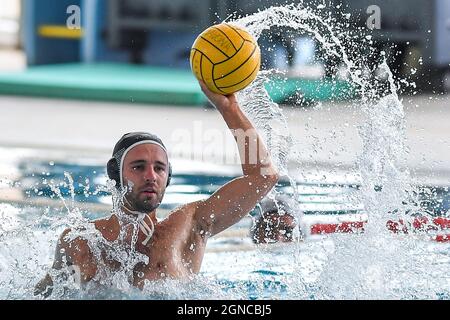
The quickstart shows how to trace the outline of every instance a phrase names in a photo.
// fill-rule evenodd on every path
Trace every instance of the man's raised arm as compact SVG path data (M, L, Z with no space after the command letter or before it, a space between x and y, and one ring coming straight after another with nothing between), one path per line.
M273 187L277 182L279 178L278 172L272 163L270 156L262 140L253 125L240 108L234 94L226 96L213 93L201 82L201 86L203 91L221 114L227 125L235 137L242 165L243 175L229 182L220 188L209 198L198 203L195 213L195 221L208 230L211 235L215 235L236 223L252 210L255 206Z

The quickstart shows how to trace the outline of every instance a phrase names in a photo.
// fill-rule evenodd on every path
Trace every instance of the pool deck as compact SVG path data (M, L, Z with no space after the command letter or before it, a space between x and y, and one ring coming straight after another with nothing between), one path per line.
M217 110L198 107L179 107L122 103L88 102L84 101L0 96L0 126L2 130L0 137L0 146L13 147L48 148L56 150L64 150L77 151L84 154L96 153L107 160L114 144L122 134L131 131L150 131L159 135L165 142L171 152L171 156L216 162L224 160L226 154L235 152L233 140ZM357 108L344 103L334 104L324 104L319 107L302 108L287 106L282 107L292 135L297 143L298 161L290 165L291 172L301 172L311 170L345 170L354 166L362 149L362 144L358 134L358 126L365 120ZM450 185L450 95L432 96L403 97L407 126L407 145L409 149L408 165L414 178L424 182Z

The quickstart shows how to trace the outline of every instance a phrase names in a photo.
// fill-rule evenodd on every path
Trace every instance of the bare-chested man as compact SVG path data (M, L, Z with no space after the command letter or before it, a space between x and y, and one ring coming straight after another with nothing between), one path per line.
M271 190L278 180L279 176L262 141L252 125L240 108L234 94L226 96L213 93L200 83L203 91L221 114L227 125L234 135L245 133L247 139L236 138L240 153L243 175L225 184L207 199L187 204L174 210L165 219L158 221L156 217L156 211L162 200L167 186L170 181L171 169L166 149L161 140L155 136L147 133L130 133L123 136L114 148L113 157L108 163L108 176L115 181L117 187L132 186L124 197L122 211L131 217L140 216L140 226L134 246L136 251L148 257L148 263L137 263L132 267L133 275L129 282L142 289L145 280L154 280L164 278L183 279L199 272L208 239L238 222L242 218ZM101 255L101 259L109 261L98 261L98 255L94 255L94 251L82 237L70 238L71 229L66 229L58 241L53 269L60 269L66 266L77 266L82 284L95 279L100 264L118 268L120 263L108 260L106 253ZM117 214L112 214L109 218L93 221L94 225L106 241L113 243L122 231ZM47 275L36 287L35 293L47 296L51 293L53 282L51 276ZM128 243L133 243L131 230L125 238Z

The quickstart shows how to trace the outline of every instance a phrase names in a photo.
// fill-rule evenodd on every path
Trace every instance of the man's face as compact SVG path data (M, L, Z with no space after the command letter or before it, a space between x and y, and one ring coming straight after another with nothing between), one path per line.
M169 172L168 160L166 154L162 148L153 144L142 144L133 148L126 154L123 165L123 178L124 186L132 185L131 190L129 190L125 196L131 206L130 209L148 213L156 209L160 204L164 195Z

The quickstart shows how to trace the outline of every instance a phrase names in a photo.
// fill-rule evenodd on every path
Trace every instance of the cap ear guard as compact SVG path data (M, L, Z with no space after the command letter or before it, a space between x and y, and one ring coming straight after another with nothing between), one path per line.
M119 166L115 157L112 157L107 163L107 171L108 177L116 182L116 188L120 188L121 187L120 182L120 173ZM169 186L171 180L172 174L172 167L170 162L169 161L168 168L169 166L168 173L168 177L166 185L166 187Z
M107 163L107 171L108 177L116 182L116 188L120 188L120 173L119 166L118 166L116 158L112 157Z

